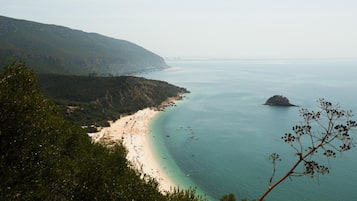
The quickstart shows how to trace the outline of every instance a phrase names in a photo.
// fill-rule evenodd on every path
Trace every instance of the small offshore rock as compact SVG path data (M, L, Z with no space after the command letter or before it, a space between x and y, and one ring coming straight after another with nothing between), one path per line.
M271 97L265 102L264 106L265 105L274 106L296 106L298 105L291 104L288 99L288 98L285 97L280 95L275 95Z

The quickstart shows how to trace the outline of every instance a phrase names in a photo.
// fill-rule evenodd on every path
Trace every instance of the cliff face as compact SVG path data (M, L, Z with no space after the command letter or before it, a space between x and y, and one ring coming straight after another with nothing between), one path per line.
M287 98L283 96L277 95L273 95L275 96L270 97L265 103L264 105L275 106L297 106L295 105L290 103L288 99L289 98Z
M166 68L167 66L163 59L159 56L133 43L108 37L93 33L89 33L60 26L43 24L34 22L9 18L0 16L0 69L15 60L20 60L24 61L38 73L89 75L87 74L106 75L123 75Z

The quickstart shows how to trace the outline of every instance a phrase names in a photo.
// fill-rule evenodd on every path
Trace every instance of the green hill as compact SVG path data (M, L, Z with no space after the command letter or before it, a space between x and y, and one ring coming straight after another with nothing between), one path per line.
M162 81L150 80L142 78L129 76L111 77L68 76L64 75L42 74L38 76L41 90L46 96L56 101L57 104L62 106L67 119L82 125L87 125L106 126L108 120L115 120L122 114L133 113L141 109L149 107L157 107L169 97L174 97L181 93L185 93L189 92L185 88L181 88Z
M44 24L0 16L0 69L12 62L19 59L24 61L38 73L51 74L65 74L86 75L90 74L101 75L124 75L146 71L150 71L167 67L167 65L161 57L133 43L104 36L94 33L89 33L60 26Z

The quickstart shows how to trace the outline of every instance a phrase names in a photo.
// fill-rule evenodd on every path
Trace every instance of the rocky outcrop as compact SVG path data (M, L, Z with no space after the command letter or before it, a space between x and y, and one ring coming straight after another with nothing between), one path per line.
M265 105L274 106L296 106L298 105L291 104L288 99L288 98L285 97L280 95L275 95L271 97L265 102L264 106Z

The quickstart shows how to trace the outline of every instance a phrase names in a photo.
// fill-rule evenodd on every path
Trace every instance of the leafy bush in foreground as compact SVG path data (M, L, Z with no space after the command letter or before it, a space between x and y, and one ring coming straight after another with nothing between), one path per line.
M64 120L56 106L44 98L39 90L34 72L21 63L16 62L6 68L0 76L0 186L0 200L137 200L201 200L195 196L193 191L184 191L180 190L164 195L159 192L157 182L152 179L146 180L141 180L139 172L128 167L125 148L119 144L109 149L99 144L93 144L82 128Z

